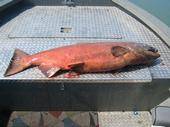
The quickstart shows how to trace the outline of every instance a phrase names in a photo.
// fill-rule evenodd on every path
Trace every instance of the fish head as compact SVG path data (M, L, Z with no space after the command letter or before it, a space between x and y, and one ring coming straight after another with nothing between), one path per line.
M160 55L158 51L159 50L149 45L145 44L141 44L137 43L139 44L134 44L131 48L132 52L135 53L135 57L136 56L138 61L135 62L144 63L148 63L152 62L158 58L160 57Z
M158 49L155 48L151 46L147 45L143 45L144 53L145 56L152 60L156 59L160 57L160 54L158 53Z

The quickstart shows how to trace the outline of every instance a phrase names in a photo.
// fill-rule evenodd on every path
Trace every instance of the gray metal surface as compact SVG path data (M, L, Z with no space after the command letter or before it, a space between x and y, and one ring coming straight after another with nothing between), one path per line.
M153 125L162 126L169 127L170 125L170 107L166 106L157 106L151 110L152 117Z
M151 127L152 123L151 116L149 113L150 112L135 112L137 113L133 112L99 112L98 115L99 123L100 127Z
M170 107L170 97L168 98L159 105L160 106L165 106ZM169 91L170 93L170 88Z
M64 37L95 38L106 39L111 38L115 38L122 39L121 35L123 34L119 33L120 28L124 32L129 29L126 28L128 27L122 28L123 24L121 23L123 14L119 17L115 18L116 14L120 12L120 10L114 7L79 7L81 6L75 7L67 7L63 6L57 7L49 7L37 6L22 14L17 18L21 19L17 21L9 35L10 38L23 37ZM66 33L61 32L62 27L63 28L71 28L70 32ZM133 30L131 33L131 30L129 34L133 34Z
M7 67L12 56L13 52L15 48L19 48L31 54L44 50L60 46L86 41L115 41L116 38L118 42L119 41L126 40L133 41L141 43L146 43L152 45L160 50L161 54L161 58L163 62L160 65L159 61L155 65L148 68L144 68L133 70L131 67L130 71L119 72L112 74L88 74L82 75L76 80L87 81L87 80L94 81L102 81L125 82L150 82L154 78L170 78L169 53L170 51L168 47L156 36L143 25L135 19L130 16L116 7L82 6L77 7L55 6L36 6L32 8L27 10L20 14L12 20L0 28L0 34L1 52L3 52L0 56L1 60L2 58L0 69L1 67L0 76L1 79L44 79L44 77L41 73L37 68L30 69L23 72L19 74L6 78L3 77L4 72ZM60 28L72 28L68 33L62 33ZM56 78L59 79L63 79L63 75ZM152 75L151 78L150 71ZM74 81L77 79L73 79Z
M11 0L0 0L0 7L1 7L13 1Z
M70 5L85 6L95 6L93 5L98 6L111 6L115 4L111 1L113 0L26 0L28 1L32 4L34 5L43 6L55 6Z
M0 0L0 11L1 11L10 6L22 0Z
M134 107L140 110L147 110L152 108L164 100L169 96L167 89L169 88L168 83L170 76L169 55L170 49L151 31L145 26L129 15L124 11L120 10L115 6L112 7L108 6L83 6L72 8L64 6L26 6L22 5L15 9L18 11L8 13L6 17L2 19L2 24L0 28L0 63L1 61L0 68L0 99L4 101L0 102L0 107L4 107L13 110L83 110L96 110L100 111L119 110L132 110ZM40 71L36 68L29 69L23 72L4 79L3 75L9 63L15 48L19 48L31 54L44 50L60 46L67 45L79 42L88 42L99 41L130 41L149 44L159 49L161 56L155 63L148 67L136 67L139 69L132 68L124 69L120 72L104 74L105 73L95 74L86 74L74 79L66 79L61 76L54 78L54 80L45 78ZM88 31L83 34L82 29L84 26ZM61 29L67 33L60 33ZM95 29L88 28L92 25ZM41 29L40 25L43 25L43 29ZM35 18L34 12L37 14ZM58 26L59 22L62 26ZM98 29L95 24L98 24ZM41 13L39 16L37 12ZM105 29L106 26L110 28ZM73 81L71 83L66 81ZM28 19L31 22L27 22ZM61 82L55 82L63 80ZM54 18L56 22L53 21Z

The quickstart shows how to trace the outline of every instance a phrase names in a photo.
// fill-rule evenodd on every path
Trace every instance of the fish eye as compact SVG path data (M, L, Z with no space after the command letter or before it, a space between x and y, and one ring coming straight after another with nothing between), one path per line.
M158 52L158 50L156 48L150 47L149 46L148 51L154 52Z
M148 45L144 45L142 46L145 50L150 51L154 53L158 52L159 51L155 48L151 46Z

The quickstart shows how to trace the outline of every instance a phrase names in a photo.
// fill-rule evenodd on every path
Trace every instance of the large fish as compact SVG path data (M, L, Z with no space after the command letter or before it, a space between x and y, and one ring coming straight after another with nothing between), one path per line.
M57 48L41 52L33 55L29 55L26 53L18 49L15 50L13 57L9 66L4 75L5 76L9 76L20 72L30 67L34 66L38 66L39 68L45 76L50 77L51 77L57 74L57 72L64 70L66 71L69 70L80 73L100 72L104 72L118 69L131 65L146 64L153 61L159 57L160 57L158 50L150 46L143 44L136 43L130 42L99 42L95 43L88 43L76 44Z

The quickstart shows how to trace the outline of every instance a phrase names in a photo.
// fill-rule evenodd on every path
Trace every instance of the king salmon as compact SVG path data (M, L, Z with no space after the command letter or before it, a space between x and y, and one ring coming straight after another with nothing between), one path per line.
M20 72L28 68L35 66L37 66L46 77L51 77L57 74L57 72L62 71L71 71L79 73L105 72L123 68L129 65L147 64L153 61L159 57L160 57L160 54L159 54L157 49L145 44L136 43L132 42L98 42L94 43L85 43L77 44L61 47L56 48L49 50L30 55L18 49L16 49L13 56L10 64L4 75L5 76L9 76Z

